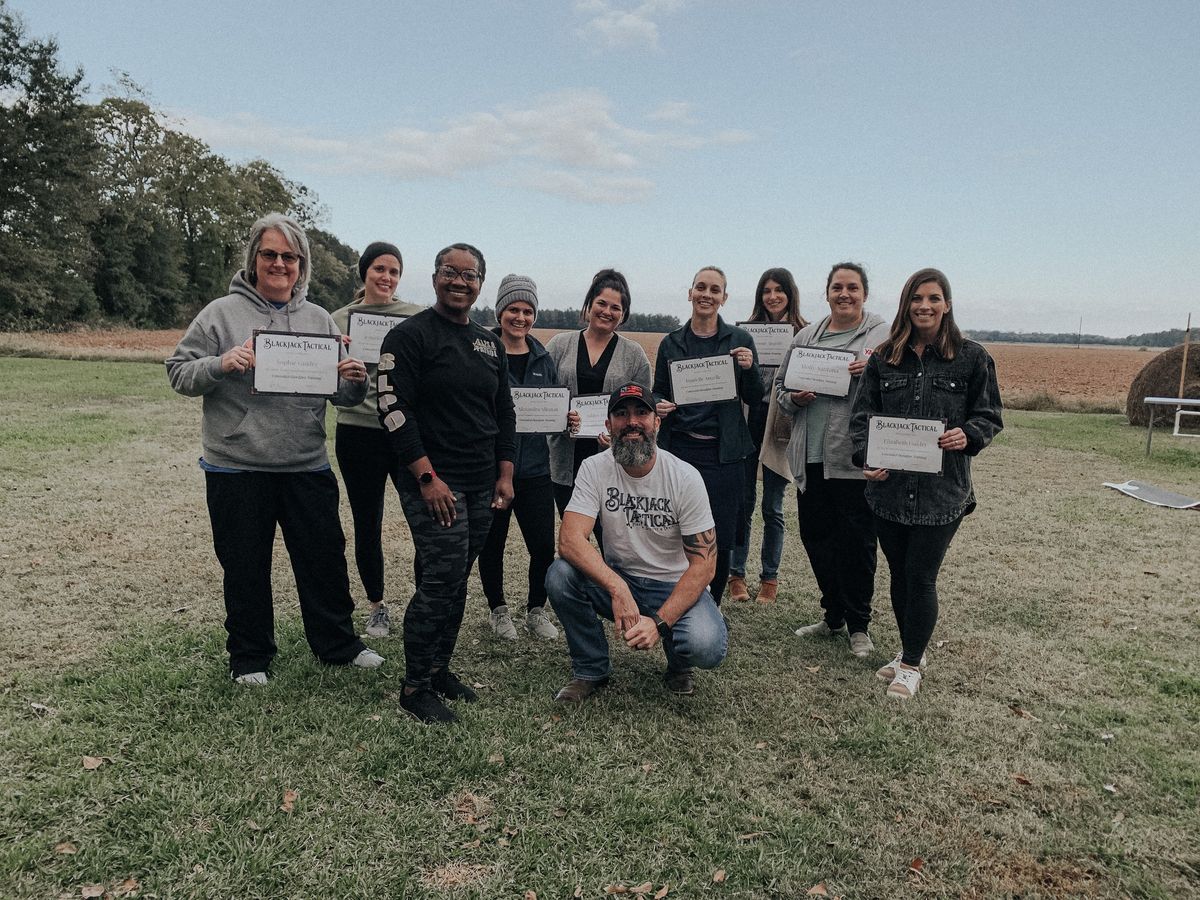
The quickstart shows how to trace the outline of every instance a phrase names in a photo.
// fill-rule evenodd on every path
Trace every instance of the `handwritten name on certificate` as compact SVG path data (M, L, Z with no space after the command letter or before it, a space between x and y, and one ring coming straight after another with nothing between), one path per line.
M791 325L787 323L738 322L738 326L751 335L754 341L760 367L777 367L783 364L795 333Z
M338 380L337 367L341 345L341 337L320 334L256 331L253 340L255 359L253 390L257 393L264 393L309 396L332 396L336 393Z
M570 390L565 387L523 387L515 386L510 389L516 412L516 433L521 434L538 434L561 433L567 426L567 418L570 402Z
M678 406L737 399L735 363L731 355L692 358L670 361L669 368L674 403Z
M853 351L836 350L805 346L792 348L783 382L784 389L792 391L806 391L822 395L837 397L846 397L850 389L851 379L848 366L858 357Z
M937 445L938 438L945 432L946 421L941 419L871 416L868 425L868 438L866 464L867 468L942 475L944 451Z
M607 407L610 395L606 394L578 395L571 400L570 409L578 413L581 421L579 430L571 434L571 438L588 438L595 439L602 433L606 434Z
M378 364L381 344L389 331L408 317L403 315L376 313L358 309L352 309L349 314L348 335L351 339L350 354L368 364Z

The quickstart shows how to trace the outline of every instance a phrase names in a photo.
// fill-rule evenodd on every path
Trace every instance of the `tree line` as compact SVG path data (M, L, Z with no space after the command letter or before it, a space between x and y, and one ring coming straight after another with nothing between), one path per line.
M355 289L356 251L319 227L326 214L313 193L261 159L235 165L213 152L205 143L172 127L127 75L117 76L117 85L98 104L84 102L83 70L63 71L55 41L30 38L17 15L0 0L0 329L49 328L104 320L145 327L171 327L187 321L206 302L227 292L230 276L237 270L249 225L264 212L276 210L291 214L306 227L312 245L309 299L329 309L345 304Z
M632 332L642 332L665 333L675 330L681 323L675 315L631 312L627 322L622 326L622 330ZM580 309L556 310L539 308L535 327L550 329L576 329L582 326ZM496 325L497 321L492 307L478 305L472 308L470 315L473 321L488 327Z
M1113 338L1094 334L1022 332L971 329L970 338L980 342L1052 343L1057 344L1118 345L1156 347L1171 347L1183 342L1185 329L1175 329L1131 335L1121 338Z

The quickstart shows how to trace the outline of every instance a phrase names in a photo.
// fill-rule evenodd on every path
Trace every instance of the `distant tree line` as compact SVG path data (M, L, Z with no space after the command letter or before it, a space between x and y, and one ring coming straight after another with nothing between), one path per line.
M313 193L262 160L233 165L200 141L171 127L128 76L119 76L117 88L97 104L84 103L83 72L60 69L56 42L29 38L20 19L0 0L0 329L42 328L103 321L165 328L185 322L206 302L227 292L230 277L240 266L240 256L250 224L266 211L287 211L305 226L312 242L309 299L329 309L347 303L354 290L357 252L318 227L325 214Z
M969 335L973 339L980 342L1007 342L1073 344L1077 343L1093 345L1097 344L1160 347L1170 347L1182 343L1184 339L1184 329L1177 329L1132 335L1122 338L1113 338L1094 334L1022 332L971 329Z
M666 333L672 331L681 325L677 316L664 314L636 313L631 312L628 320L622 327L623 331ZM535 327L551 329L573 329L582 327L580 309L565 310L539 309ZM497 324L494 308L486 306L474 306L470 313L472 319L482 325L489 327Z

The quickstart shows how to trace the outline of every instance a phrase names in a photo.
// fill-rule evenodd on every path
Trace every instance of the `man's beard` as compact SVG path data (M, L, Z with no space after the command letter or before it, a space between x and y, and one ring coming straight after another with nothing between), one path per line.
M646 432L636 428L624 428L620 434L613 436L612 452L615 460L619 465L629 468L639 468L649 463L655 453L656 432ZM623 435L638 433L643 435L643 440L635 441L628 441L622 440Z

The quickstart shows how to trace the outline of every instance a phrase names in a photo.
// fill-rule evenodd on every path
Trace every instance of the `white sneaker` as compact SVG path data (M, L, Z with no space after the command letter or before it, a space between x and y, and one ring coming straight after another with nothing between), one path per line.
M921 672L917 669L907 668L897 663L894 679L886 690L887 696L902 700L911 699L918 691L922 678Z
M887 682L891 682L895 678L896 672L900 665L903 653L900 651L891 662L877 670L876 675L879 680ZM924 669L927 665L927 655L923 653L919 665L919 669Z
M489 620L492 629L497 636L505 640L518 641L518 633L506 605L501 605L490 613Z
M233 679L235 683L243 685L250 685L257 686L266 685L268 681L267 673L262 671L248 673L238 676Z
M352 666L369 669L379 667L385 662L385 658L369 648L365 648L351 662Z
M549 618L544 606L529 608L525 621L525 628L533 635L542 639L550 640L558 637L558 630Z
M824 619L816 623L797 628L794 633L800 637L833 637L839 635L845 635L847 630L845 624L837 629L831 629Z
M365 631L368 636L383 638L390 636L390 615L386 604L381 604L378 608L374 609L369 615Z
M866 631L851 633L849 637L849 650L852 655L862 658L867 656L876 649L872 640Z

